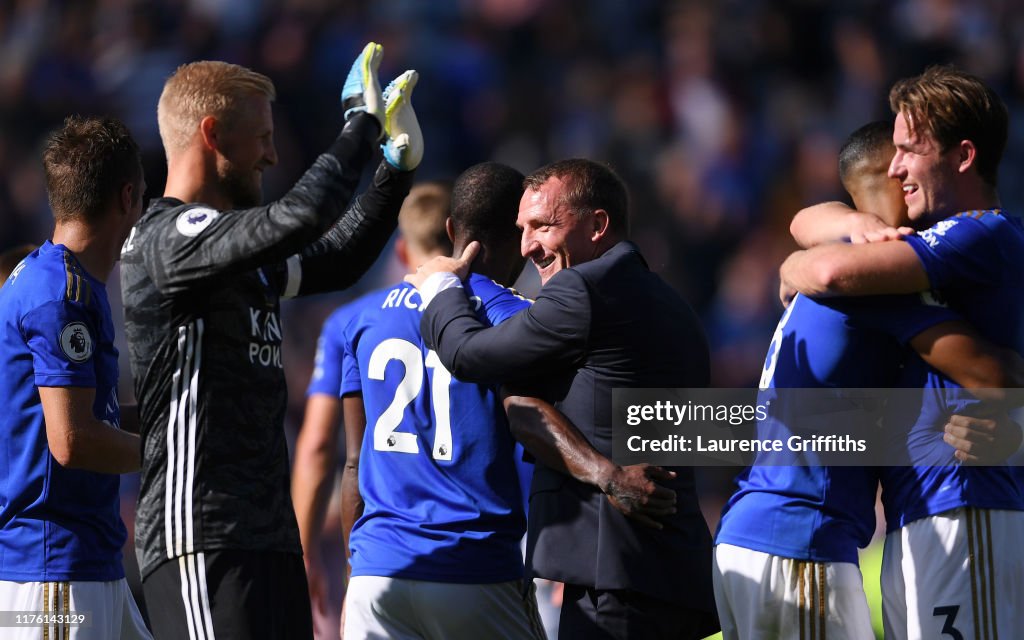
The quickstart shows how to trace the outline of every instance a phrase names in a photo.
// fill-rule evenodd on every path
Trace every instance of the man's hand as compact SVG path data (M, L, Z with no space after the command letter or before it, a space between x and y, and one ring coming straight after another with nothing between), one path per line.
M654 519L676 513L676 493L672 490L657 484L655 480L669 480L676 477L676 473L644 463L615 468L609 480L600 487L612 505L627 517L651 528L662 529L663 525Z
M422 133L411 102L412 92L418 80L418 73L413 70L408 70L388 84L383 93L384 107L384 127L387 138L382 147L385 159L391 166L402 171L411 171L419 165L422 159L424 148Z
M841 241L857 244L897 239L914 231L908 227L893 228L876 215L854 210L844 203L832 201L812 205L801 210L795 215L790 227L791 233L800 247L806 249L822 244Z
M384 138L384 103L377 75L382 56L382 47L378 43L369 42L353 63L342 90L341 102L345 112L345 121L349 120L355 113L365 112L374 116L381 125L380 139Z
M441 272L449 272L454 274L460 279L465 279L469 272L470 266L480 250L480 242L474 241L468 244L459 258L440 256L434 258L419 267L416 272L405 276L404 280L418 288L422 287L423 283L433 274Z
M779 298L784 308L788 308L789 305L798 293L796 289L783 279L780 279L780 283Z
M848 214L849 233L848 239L851 244L861 244L894 240L899 240L904 236L914 234L914 229L903 226L897 228L889 225L873 214L858 212L852 212Z
M1004 414L993 419L987 419L956 415L952 416L945 426L944 441L955 449L954 457L967 464L986 465L1001 464L1019 449L1022 441L1021 427Z

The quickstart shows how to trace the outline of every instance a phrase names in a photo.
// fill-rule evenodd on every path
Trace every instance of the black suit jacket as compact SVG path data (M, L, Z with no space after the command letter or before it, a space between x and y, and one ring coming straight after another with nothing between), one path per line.
M709 377L709 352L702 328L689 305L648 267L634 244L622 241L595 260L559 272L546 283L533 306L495 328L482 325L461 289L442 291L426 309L420 328L426 341L456 378L481 382L512 382L555 404L603 455L612 456L612 389L626 387L705 387ZM677 513L663 520L665 529L658 531L634 523L619 513L597 489L538 463L532 482L526 561L536 576L603 589L629 589L695 609L714 612L711 578L711 537L698 505L692 468L677 468L678 478L665 483L677 492Z

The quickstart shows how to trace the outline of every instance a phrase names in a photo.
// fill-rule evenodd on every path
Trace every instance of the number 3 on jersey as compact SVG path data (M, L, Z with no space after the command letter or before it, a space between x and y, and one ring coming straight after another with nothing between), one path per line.
M438 460L452 460L452 441L449 388L453 376L444 368L434 351L429 351L424 359L419 347L406 340L394 338L381 342L372 352L367 375L372 380L384 381L387 364L393 360L399 360L404 366L403 376L396 388L394 397L387 408L376 421L373 428L374 450L416 454L420 452L416 434L397 431L407 407L423 389L424 367L432 369L430 394L435 427L432 457Z

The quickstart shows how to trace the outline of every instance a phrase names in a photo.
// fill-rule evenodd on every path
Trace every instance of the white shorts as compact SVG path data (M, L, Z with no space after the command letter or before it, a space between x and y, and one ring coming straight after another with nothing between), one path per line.
M801 640L875 640L860 570L854 563L830 563L796 560L726 544L715 546L713 574L716 603L725 640L752 640L766 638Z
M924 638L1003 639L1024 638L1024 512L968 508L961 508L917 520L886 536L882 570L883 615L886 639L901 640Z
M0 581L0 609L4 618L0 637L12 640L39 640L45 638L52 640L153 640L145 625L125 579L105 582L80 581L62 582L24 582Z
M356 576L349 581L345 604L344 636L346 640L385 638L392 640L415 640L424 639L447 640L477 640L481 638L515 640L546 640L533 589L524 597L520 581L491 584L455 584L370 576Z

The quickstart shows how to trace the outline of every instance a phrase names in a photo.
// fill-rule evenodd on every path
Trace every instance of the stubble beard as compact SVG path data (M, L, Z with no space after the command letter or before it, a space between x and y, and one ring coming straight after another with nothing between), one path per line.
M219 177L222 189L232 203L234 208L241 209L259 206L262 202L262 186L259 180L252 180L251 172L246 171L231 163L227 163L221 170Z

